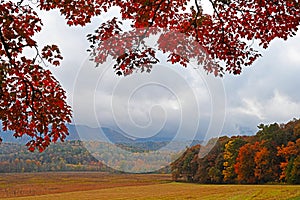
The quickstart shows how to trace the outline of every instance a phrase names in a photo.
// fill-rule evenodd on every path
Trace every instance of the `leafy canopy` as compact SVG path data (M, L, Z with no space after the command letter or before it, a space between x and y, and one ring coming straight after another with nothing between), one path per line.
M65 18L68 25L79 25L84 26L91 21L92 17L101 15L113 7L118 7L122 17L113 17L100 25L94 33L86 37L91 43L90 55L92 60L99 64L104 63L109 56L115 59L114 69L118 75L127 75L137 71L151 71L152 65L159 62L157 51L145 43L145 38L157 34L157 30L164 30L157 41L159 51L167 54L169 62L186 66L193 59L203 66L206 71L221 77L225 73L240 74L243 67L251 65L261 54L251 45L255 39L263 48L267 48L271 41L276 38L286 39L296 33L300 17L299 3L295 0L251 0L247 1L235 0L209 0L213 8L213 15L204 14L200 1L176 0L85 0L41 0L36 2L38 9L47 10L58 9ZM63 141L68 133L65 123L71 122L71 108L67 105L65 92L59 83L45 66L49 64L55 66L59 66L62 58L57 45L50 45L40 48L34 38L35 34L41 31L43 25L38 15L32 7L32 2L23 0L16 2L1 0L0 11L0 116L3 130L12 130L16 138L27 134L33 138L26 144L32 152L37 147L41 152L51 143L59 139ZM28 57L23 54L25 49L32 49L35 53L35 57ZM184 34L178 42L173 40L176 33ZM193 43L197 43L202 49L191 49ZM125 29L124 20L130 23L130 29ZM108 50L106 41L110 41Z

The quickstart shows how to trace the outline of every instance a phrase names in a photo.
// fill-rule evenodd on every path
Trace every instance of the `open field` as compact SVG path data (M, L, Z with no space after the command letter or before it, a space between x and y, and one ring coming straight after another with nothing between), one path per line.
M82 200L91 199L179 199L230 199L234 200L247 199L300 199L300 186L286 185L206 185L182 183L175 183L170 181L170 175L159 175L153 174L143 175L135 174L135 175L99 173L91 172L86 173L80 172L74 172L70 173L54 173L0 174L0 198L21 200L28 199L39 200L62 199L66 200L71 199L78 199Z
M135 174L137 175L119 174L112 174L100 172L50 172L48 173L24 173L0 174L0 198L7 197L30 196L37 195L61 193L70 192L83 191L112 188L130 186L140 186L167 183L171 182L171 178L170 175L158 175L154 174L144 175Z

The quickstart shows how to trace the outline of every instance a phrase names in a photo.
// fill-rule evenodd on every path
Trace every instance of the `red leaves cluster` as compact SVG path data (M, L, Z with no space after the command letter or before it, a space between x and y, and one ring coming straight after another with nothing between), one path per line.
M208 48L209 54L213 54L216 58L226 62L226 71L227 71L239 74L243 66L249 66L261 55L249 45L250 41L254 40L260 41L259 45L266 49L271 41L276 38L282 38L286 39L290 36L293 36L298 29L300 12L299 2L293 1L287 1L283 0L275 1L262 1L258 0L246 1L235 0L233 1L211 1L215 10L210 27L211 34L213 48ZM244 41L249 41L248 44Z
M47 61L55 66L56 66L60 65L60 61L58 61L63 59L63 57L61 55L60 51L58 47L59 46L53 45L49 45L45 46L42 50L42 58L45 58Z
M64 91L57 80L52 75L50 71L45 69L39 65L40 61L44 59L53 65L57 66L62 57L58 48L56 45L50 45L43 48L40 55L38 48L37 43L32 37L41 30L42 23L37 14L29 5L23 5L20 3L7 2L1 1L0 8L0 37L1 41L0 46L0 53L1 57L0 62L0 118L3 130L9 130L13 131L15 137L21 137L27 135L32 138L27 144L29 150L33 151L37 149L42 152L51 142L56 142L59 138L62 142L68 134L68 130L65 123L71 122L71 110L65 101L66 97ZM35 51L36 55L32 58L28 56L26 57L22 55L25 48Z
M179 13L185 10L188 2L188 0L172 0L168 1L164 0L133 0L129 1L118 2L117 4L121 9L122 19L128 19L133 20L132 27L137 28L153 27L165 28L170 28L173 24L177 23L177 19L181 16Z
M261 54L256 50L252 46L253 41L257 39L262 47L267 48L270 42L276 38L281 38L286 39L290 36L294 35L299 24L300 14L299 3L294 0L263 1L259 0L245 1L236 0L228 1L219 0L210 2L213 7L214 11L213 15L204 14L201 6L197 1L193 2L195 6L190 7L190 1L186 0L135 0L113 1L80 0L76 1L43 1L40 1L40 8L47 10L58 8L63 16L65 16L69 25L84 25L92 20L91 18L105 12L113 6L119 7L121 13L122 19L114 18L103 23L96 32L95 35L89 35L88 38L92 43L91 48L91 55L93 60L97 63L102 63L110 56L117 60L116 52L120 53L119 56L125 53L124 49L120 52L113 50L111 51L102 47L108 45L102 42L118 35L119 41L111 40L109 44L126 47L127 53L137 51L133 45L129 46L127 41L123 41L125 29L129 32L134 32L138 29L144 29L146 33L140 35L141 37L139 43L150 35L146 31L150 27L163 30L165 32L176 32L184 34L188 40L183 40L187 47L191 42L196 42L209 57L199 56L195 56L196 53L184 55L176 53L175 49L168 51L168 56L171 63L178 63L185 66L189 63L191 59L196 57L199 64L203 65L204 69L217 75L223 75L225 71L235 74L240 74L243 67L251 65ZM131 30L121 25L121 19L130 22ZM163 52L164 44L160 44L165 40L158 40L158 44ZM116 69L120 68L129 69L130 67L119 66ZM128 71L123 73L127 75Z
M59 10L63 16L64 15L68 25L79 25L83 26L87 23L91 23L91 18L94 16L100 15L101 12L106 12L108 8L116 4L112 1L98 0L75 0L77 1L71 0L62 1L58 0L40 0L38 2L40 9L45 10L59 9Z
M148 48L142 51L135 49L134 51L130 51L127 53L125 53L117 58L117 62L114 67L116 71L117 75L125 75L125 76L132 73L134 69L138 69L142 72L147 71L145 72L150 72L151 68L152 68L152 64L157 64L158 60L155 56L155 52L152 48Z
M193 54L188 53L178 54L176 45L172 48L168 48L168 55L170 63L179 63L185 67L191 58L197 58L198 64L202 64L205 70L212 72L216 75L223 75L225 71L235 74L240 74L243 67L251 65L261 54L256 50L252 46L254 40L258 40L262 47L267 48L269 44L273 39L278 38L286 39L290 36L294 35L300 20L300 14L299 3L293 0L263 1L258 0L248 1L233 0L231 1L210 1L214 9L213 15L203 14L202 7L195 0L194 7L190 7L187 0L128 0L124 1L113 1L112 5L120 7L122 16L122 20L129 20L133 31L143 28L146 35L149 27L159 29L165 32L180 33L185 35L185 38L180 38L186 47L196 42L208 56L205 60L203 55L197 56L195 48ZM99 45L98 52L104 61L106 56L111 55L116 59L115 53L103 52L103 41L108 39L107 34L103 34L103 32L111 33L112 29L108 29L102 25L98 30L99 35L99 40L92 43ZM157 42L160 50L165 52L165 44L170 44L170 40L159 39ZM103 23L107 26L114 27L116 19ZM119 40L118 46L126 46L127 41ZM112 35L120 34L120 38L124 38L120 30ZM118 27L118 29L124 30L124 27ZM94 59L95 63L100 60Z
M14 137L21 137L25 134L31 136L32 140L28 142L29 151L37 148L41 151L51 143L59 139L63 141L68 133L65 122L70 122L70 108L65 101L65 93L59 84L51 74L50 70L46 70L37 65L32 64L32 61L22 57L21 60L16 62L14 67L9 70L8 74L9 78L2 82L2 97L0 102L1 114L1 118L4 130L12 130L15 132Z
M1 1L0 8L0 26L1 36L0 51L1 59L4 59L3 55L5 55L11 59L18 56L22 52L25 47L32 47L36 45L35 41L32 37L35 33L40 31L42 24L36 12L32 10L29 6L19 6L11 2L7 2Z

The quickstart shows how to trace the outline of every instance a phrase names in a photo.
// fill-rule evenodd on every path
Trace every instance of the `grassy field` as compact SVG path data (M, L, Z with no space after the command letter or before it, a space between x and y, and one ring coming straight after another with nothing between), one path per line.
M78 199L82 200L91 199L179 199L230 199L234 200L253 199L300 199L300 186L284 185L206 185L182 183L177 183L171 182L169 175L158 175L154 174L142 175L138 174L134 175L99 173L95 173L91 172L85 173L80 172L76 173L48 173L0 174L0 198L22 200L26 199L35 200L62 199L66 200L71 199Z

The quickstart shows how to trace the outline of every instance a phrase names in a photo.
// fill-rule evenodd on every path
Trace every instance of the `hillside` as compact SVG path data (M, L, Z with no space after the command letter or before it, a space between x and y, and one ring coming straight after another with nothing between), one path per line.
M175 143L173 151L171 149L156 151L167 144L164 142L137 142L113 144L105 142L93 141L87 141L71 140L73 141L60 142L50 145L45 151L41 153L37 151L33 152L28 151L27 147L21 143L2 143L0 146L0 173L17 172L32 172L55 171L83 171L130 172L151 172L159 170L163 172L170 172L168 165L172 160L170 159L178 154L177 147L186 144L184 143Z
M30 172L53 171L80 171L84 170L91 171L107 171L111 170L94 158L84 147L81 141L67 141L64 143L57 143L52 145L43 152L39 153L38 151L34 152L29 152L26 147L22 144L14 143L2 143L0 146L0 173L15 172Z

